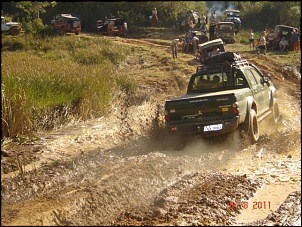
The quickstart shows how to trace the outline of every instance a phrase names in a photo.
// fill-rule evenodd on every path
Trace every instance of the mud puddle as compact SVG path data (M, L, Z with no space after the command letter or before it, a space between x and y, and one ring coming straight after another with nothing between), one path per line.
M266 185L262 188L257 190L256 195L248 200L242 202L244 203L243 209L240 214L236 218L236 224L240 225L245 224L256 221L259 219L264 219L270 214L276 211L285 200L290 192L296 191L300 190L301 186L300 183L293 183L289 185L285 183L278 184L272 184Z

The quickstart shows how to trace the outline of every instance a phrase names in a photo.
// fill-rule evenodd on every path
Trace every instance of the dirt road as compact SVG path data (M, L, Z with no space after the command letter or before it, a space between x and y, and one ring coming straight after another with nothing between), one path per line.
M185 84L179 78L188 79L198 64L191 55L180 53L180 57L170 62L171 55L169 46L170 38L162 35L156 36L148 34L143 38L112 38L116 42L142 47L142 52L129 57L125 70L141 83L138 95L124 103L117 102L107 116L87 122L75 122L51 132L41 134L38 140L20 145L10 142L2 144L1 171L1 225L214 225L218 226L225 225L233 226L240 225L301 225L301 95L300 80L295 73L273 62L269 54L265 56L249 52L239 52L243 57L254 63L265 73L273 72L272 80L279 91L279 102L282 120L278 128L273 128L264 121L260 123L261 136L258 143L251 145L245 145L237 133L227 137L203 139L198 136L187 140L182 150L174 150L166 143L163 130L163 105L166 98L185 93ZM163 78L155 75L164 72L167 76ZM146 50L151 54L145 55Z

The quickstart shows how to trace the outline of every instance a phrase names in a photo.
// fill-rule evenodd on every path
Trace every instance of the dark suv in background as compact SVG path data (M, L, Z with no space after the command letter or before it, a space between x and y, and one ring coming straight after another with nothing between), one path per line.
M291 37L293 30L293 29L297 29L297 28L289 26L283 25L276 25L274 29L274 31L275 37L273 46L274 50L280 50L279 43L280 41L283 37L287 40L289 45L288 50L292 51L293 49L293 43L291 43Z

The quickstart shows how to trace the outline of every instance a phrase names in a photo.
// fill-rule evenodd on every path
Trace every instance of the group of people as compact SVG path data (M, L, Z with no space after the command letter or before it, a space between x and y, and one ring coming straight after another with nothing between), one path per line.
M252 29L251 28L248 37L249 41L250 49L251 50L257 49L257 53L259 55L262 51L266 56L267 50L273 50L274 48L274 43L276 36L273 30L274 29L270 29L270 32L267 34L266 30L263 31L259 39L258 40L258 44L259 45L255 46L255 41L254 34ZM297 29L294 28L292 32L288 35L287 39L283 36L279 42L279 47L281 52L289 50L290 45L293 45L293 50L299 52L300 42L300 34Z
M184 51L187 52L189 51L189 47L191 43L193 47L193 51L197 49L198 45L200 42L199 38L195 35L197 34L189 30L186 35L186 36L184 40Z

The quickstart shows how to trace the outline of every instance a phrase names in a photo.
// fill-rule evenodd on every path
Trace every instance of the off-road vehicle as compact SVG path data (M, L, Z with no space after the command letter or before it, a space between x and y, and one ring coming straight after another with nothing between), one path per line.
M6 21L4 16L1 16L1 32L7 34L14 36L16 36L20 34L21 30L20 26L18 22L8 22Z
M288 41L289 45L288 49L291 50L293 50L293 44L291 42L291 35L293 31L293 29L297 29L297 28L289 26L283 25L276 25L274 29L274 33L275 37L273 45L273 49L276 50L280 50L279 43L283 37Z
M194 28L198 23L200 27L201 19L199 18L201 18L199 13L192 10L188 10L190 11L184 12L184 11L179 13L178 16L178 21L180 26L180 30L184 31L190 28L190 22L192 19L193 25Z
M103 20L98 20L97 23L97 33L110 36L114 36L114 35L122 37L126 37L128 32L128 28L127 24L126 19L120 18L112 18L108 19L105 19L104 23Z
M79 35L81 31L81 23L79 17L75 16L73 16L70 14L57 14L51 21L51 25L53 28L53 30L63 36L64 35L67 33L74 33L77 35Z
M225 15L225 20L223 21L228 22L232 22L234 23L235 33L238 33L241 27L240 11L239 10L235 10L231 9L230 10L226 10L224 11Z
M221 38L225 43L234 44L236 40L235 37L235 30L234 23L232 22L218 22L216 26L215 37L216 39Z
M199 57L200 62L201 62L203 65L205 61L211 57L211 55L213 48L218 48L218 51L221 52L225 52L225 48L224 43L222 39L218 38L219 39L212 40L198 45Z
M187 53L191 52L190 53L195 51L193 45L193 37L197 37L199 41L198 42L196 47L198 47L199 44L204 43L208 41L208 37L205 33L200 31L201 30L190 30L186 38L188 37L188 44L187 41L183 43L183 52Z
M191 76L187 89L187 93L182 96L173 98L165 101L165 117L166 127L172 138L175 136L181 138L186 136L184 135L200 134L206 137L216 136L233 132L238 129L244 135L248 135L249 140L253 143L258 141L260 132L258 123L267 117L271 119L272 123L278 125L280 118L276 94L277 90L270 80L268 75L263 74L254 64L250 64L247 60L232 61L234 62L225 61L199 66L197 72Z

